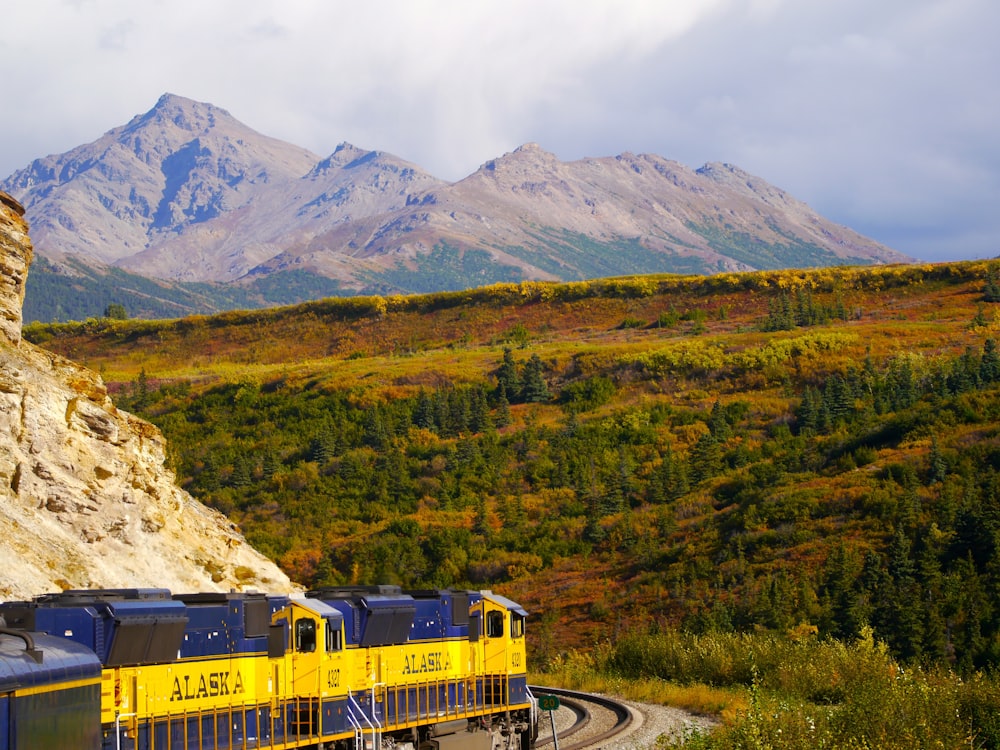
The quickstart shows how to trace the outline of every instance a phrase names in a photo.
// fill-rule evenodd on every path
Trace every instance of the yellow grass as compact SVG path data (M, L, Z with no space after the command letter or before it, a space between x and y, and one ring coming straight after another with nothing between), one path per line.
M609 695L637 702L671 706L701 715L715 717L728 724L741 713L745 712L749 704L747 691L740 689L724 689L702 684L682 685L654 679L630 680L611 678L589 671L583 673L575 670L529 674L529 680L531 684Z

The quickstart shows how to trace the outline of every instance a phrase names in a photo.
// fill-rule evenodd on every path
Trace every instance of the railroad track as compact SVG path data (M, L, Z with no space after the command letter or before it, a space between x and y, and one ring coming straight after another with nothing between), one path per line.
M627 706L611 699L593 694L554 688L531 686L533 695L553 695L560 698L560 712L565 709L572 713L574 718L568 719L564 716L557 718L558 750L579 750L600 744L626 731L632 722L632 712ZM539 735L535 746L553 745L550 717L542 715L539 719ZM599 712L605 714L597 720L594 715ZM600 728L594 730L591 724L597 724ZM565 726L567 721L571 721L570 726ZM573 741L566 742L571 736Z

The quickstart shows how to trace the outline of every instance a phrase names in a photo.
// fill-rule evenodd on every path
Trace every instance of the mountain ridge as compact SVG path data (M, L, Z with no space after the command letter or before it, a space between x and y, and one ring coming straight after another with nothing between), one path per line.
M345 293L406 293L432 286L442 261L451 265L453 280L440 291L492 281L571 280L635 273L692 272L698 273L844 264L906 262L909 258L826 219L784 191L732 165L712 162L696 170L656 155L627 153L565 162L533 142L483 163L475 172L455 182L447 182L394 155L341 142L326 158L256 132L216 106L165 93L151 110L67 153L38 159L0 184L25 206L38 253L52 260L67 255L162 280L244 285L276 273L295 270L338 281Z

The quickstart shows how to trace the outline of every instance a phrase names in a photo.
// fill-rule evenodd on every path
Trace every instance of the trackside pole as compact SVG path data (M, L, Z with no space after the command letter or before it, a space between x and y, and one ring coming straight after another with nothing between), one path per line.
M538 705L540 710L547 710L550 715L551 728L553 738L554 750L559 750L558 739L554 715L554 713L560 706L560 702L558 696L552 695L540 695L538 699Z

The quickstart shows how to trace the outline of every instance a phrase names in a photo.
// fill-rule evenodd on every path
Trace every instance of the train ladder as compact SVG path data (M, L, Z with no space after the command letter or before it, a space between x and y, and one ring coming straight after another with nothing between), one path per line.
M354 729L356 746L357 750L366 750L364 739L365 728L362 723L366 724L372 736L372 743L371 750L378 750L377 745L380 740L376 727L368 717L363 709L357 701L353 694L350 690L348 693L348 708L347 713L348 719Z

